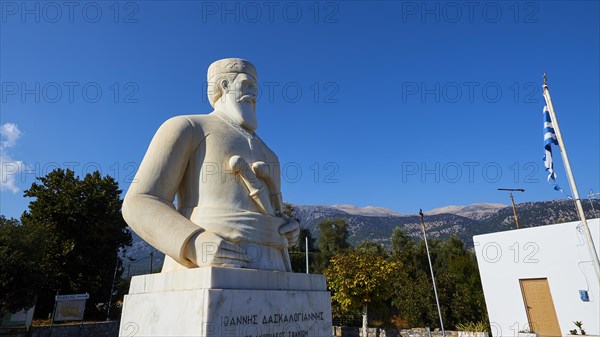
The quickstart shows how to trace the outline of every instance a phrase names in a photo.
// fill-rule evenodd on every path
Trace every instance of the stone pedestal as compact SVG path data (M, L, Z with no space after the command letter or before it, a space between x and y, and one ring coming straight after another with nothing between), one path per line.
M132 278L129 294L125 296L119 336L164 336L299 337L323 337L332 335L331 300L323 275L212 267L205 267L164 273L138 276Z

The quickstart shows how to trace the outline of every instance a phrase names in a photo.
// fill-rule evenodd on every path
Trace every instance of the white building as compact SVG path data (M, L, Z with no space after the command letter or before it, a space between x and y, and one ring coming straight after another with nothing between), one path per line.
M527 330L531 325L531 330L543 336L569 336L569 331L575 329L574 321L581 321L584 329L588 335L600 335L600 283L596 275L581 227L581 222L575 222L500 232L474 236L474 241L481 279L493 335L513 337L521 330ZM596 251L600 253L600 219L588 220Z

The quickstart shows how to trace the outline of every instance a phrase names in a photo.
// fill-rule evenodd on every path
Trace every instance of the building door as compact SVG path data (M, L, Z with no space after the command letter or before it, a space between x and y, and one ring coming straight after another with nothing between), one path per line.
M529 323L529 326L532 331L537 333L541 336L562 336L550 290L547 279L524 279L520 280L521 287Z

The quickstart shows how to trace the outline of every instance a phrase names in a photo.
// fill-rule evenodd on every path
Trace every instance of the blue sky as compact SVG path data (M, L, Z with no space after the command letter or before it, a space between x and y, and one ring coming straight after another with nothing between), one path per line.
M300 204L348 204L386 207L404 214L444 206L488 202L509 203L508 196L496 188L525 188L526 192L515 195L518 202L564 198L547 183L543 160L541 75L547 71L550 89L580 194L600 191L600 117L599 94L600 8L597 1L514 2L330 2L110 1L74 2L2 1L0 9L1 142L2 170L0 213L16 218L27 208L28 200L21 195L35 179L57 167L72 167L79 176L96 169L116 177L125 192L153 135L162 122L175 115L211 112L206 96L206 69L212 61L227 57L243 57L257 65L260 89L258 134L276 151L282 163L284 201ZM559 185L570 191L558 150L554 153Z

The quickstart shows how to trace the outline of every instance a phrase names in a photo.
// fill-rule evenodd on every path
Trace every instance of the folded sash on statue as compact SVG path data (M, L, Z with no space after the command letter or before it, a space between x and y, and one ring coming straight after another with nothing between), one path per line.
M253 243L280 248L287 248L287 239L279 233L279 228L287 222L284 218L266 215L260 213L243 210L238 210L227 208L205 207L194 207L180 210L181 214L188 218L193 222L207 231L214 233L226 240L234 243L245 242Z

